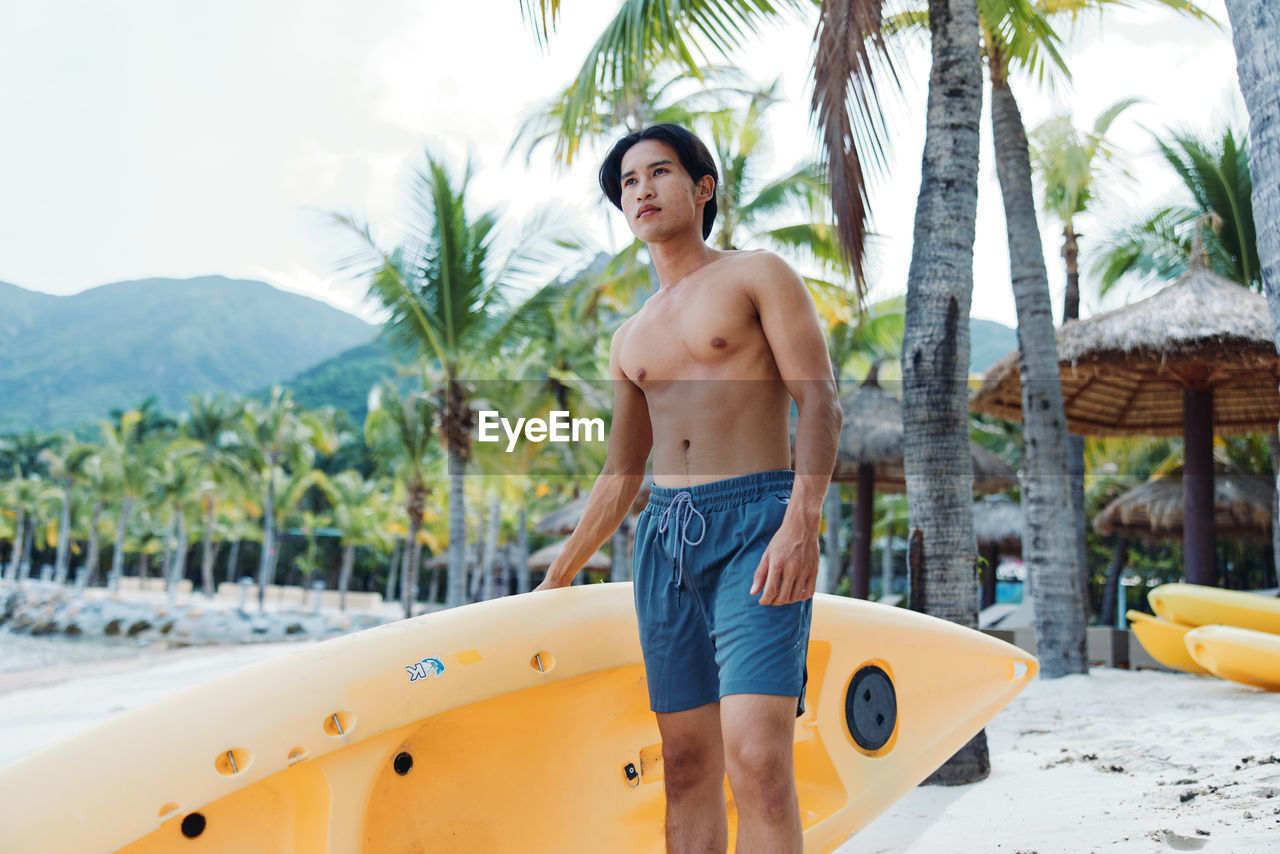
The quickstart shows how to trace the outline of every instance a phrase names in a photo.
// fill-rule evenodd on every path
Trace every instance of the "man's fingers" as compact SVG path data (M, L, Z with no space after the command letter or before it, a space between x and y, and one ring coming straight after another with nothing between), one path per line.
M755 595L764 589L767 580L770 561L767 552L762 558L754 574L752 585L750 591L750 595Z

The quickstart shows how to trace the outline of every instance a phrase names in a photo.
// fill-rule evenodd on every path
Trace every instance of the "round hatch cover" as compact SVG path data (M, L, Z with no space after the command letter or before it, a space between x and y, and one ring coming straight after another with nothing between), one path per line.
M850 733L857 745L866 751L873 752L883 747L893 734L896 723L896 694L892 680L885 671L873 664L861 668L854 676L847 691L845 705L846 721Z

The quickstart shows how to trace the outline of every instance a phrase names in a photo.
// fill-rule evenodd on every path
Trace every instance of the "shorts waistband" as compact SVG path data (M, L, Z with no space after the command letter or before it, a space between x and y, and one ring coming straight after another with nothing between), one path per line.
M763 495L779 489L791 489L794 482L794 473L791 469L761 472L687 487L664 487L655 485L650 489L649 506L659 511L671 506L677 495L687 494L692 505L701 511L713 511L722 510L757 500Z

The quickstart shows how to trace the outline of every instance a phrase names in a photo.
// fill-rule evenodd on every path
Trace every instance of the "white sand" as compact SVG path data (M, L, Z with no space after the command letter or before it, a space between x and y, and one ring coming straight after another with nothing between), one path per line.
M1089 676L1035 682L987 728L993 771L982 783L954 788L916 789L839 850L841 854L981 854L1205 851L1226 854L1280 850L1280 696L1207 677L1097 669ZM0 672L0 766L121 711L250 663L297 648L297 644L269 644L166 652L66 647L73 642L0 636L0 657L11 672ZM61 644L51 651L36 644Z

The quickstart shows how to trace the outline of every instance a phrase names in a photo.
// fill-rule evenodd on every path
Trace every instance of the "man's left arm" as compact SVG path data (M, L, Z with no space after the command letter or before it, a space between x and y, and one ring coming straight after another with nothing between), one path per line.
M814 302L802 279L778 256L764 252L755 267L751 292L764 332L785 386L797 404L798 416L795 445L795 484L784 520L767 549L754 578L751 594L760 593L759 604L784 605L810 598L815 591L819 556L818 539L822 507L835 461L842 416L827 348Z

